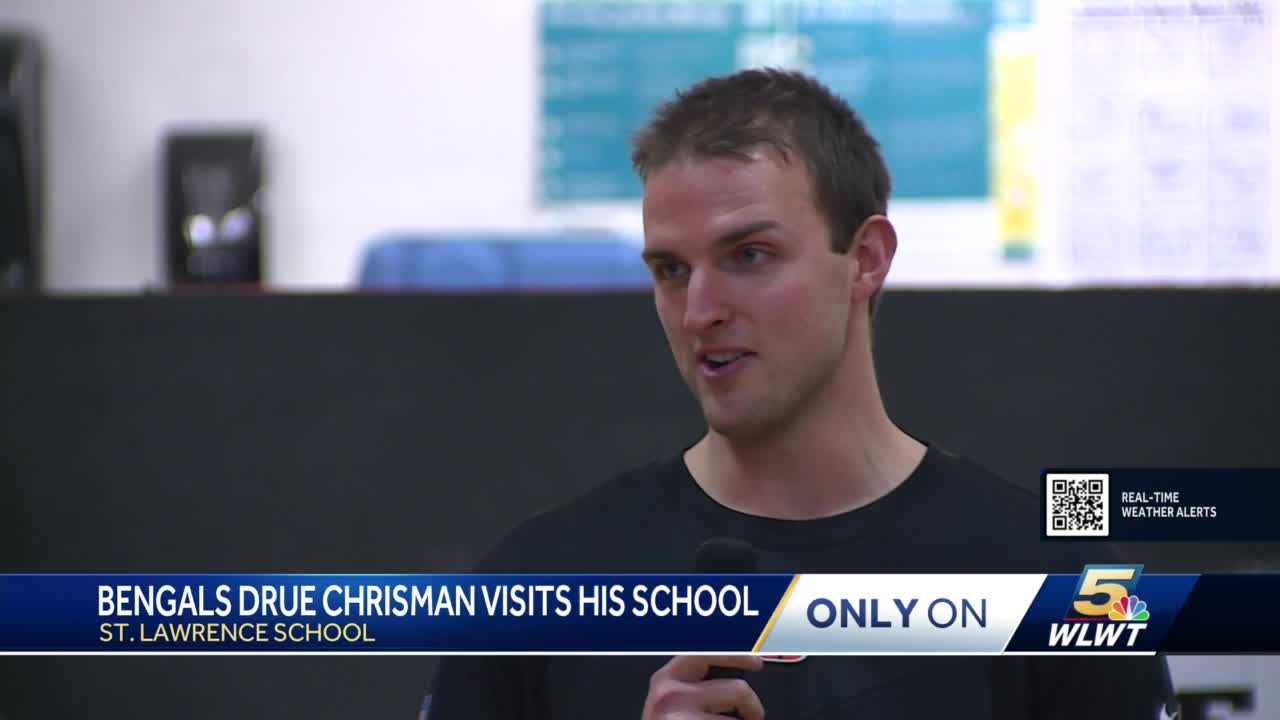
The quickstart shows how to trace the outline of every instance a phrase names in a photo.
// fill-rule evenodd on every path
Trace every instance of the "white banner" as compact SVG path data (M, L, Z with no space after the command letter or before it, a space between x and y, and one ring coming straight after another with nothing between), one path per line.
M1047 575L1041 574L1005 575L883 575L802 575L794 583L757 644L756 651L770 654L881 653L1000 653L1020 623Z

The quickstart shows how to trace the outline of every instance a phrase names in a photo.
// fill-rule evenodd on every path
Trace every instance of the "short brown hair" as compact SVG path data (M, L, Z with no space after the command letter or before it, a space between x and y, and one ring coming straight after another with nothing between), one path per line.
M634 135L631 161L641 179L672 161L684 157L746 156L750 150L770 145L786 159L799 155L807 166L815 194L815 204L828 221L833 252L846 253L857 230L869 216L886 213L891 187L890 178L877 143L853 108L815 79L802 73L775 69L751 69L698 82L658 108L649 123Z

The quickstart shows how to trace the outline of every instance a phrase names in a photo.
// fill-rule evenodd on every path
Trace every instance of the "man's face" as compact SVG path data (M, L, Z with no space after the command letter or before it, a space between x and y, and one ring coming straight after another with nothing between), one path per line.
M644 193L645 258L654 274L656 307L677 364L713 429L727 437L749 439L784 427L808 407L836 373L845 352L852 306L853 257L831 252L829 226L815 204L806 168L800 161L785 162L772 151L761 151L748 161L733 158L679 159L649 174Z

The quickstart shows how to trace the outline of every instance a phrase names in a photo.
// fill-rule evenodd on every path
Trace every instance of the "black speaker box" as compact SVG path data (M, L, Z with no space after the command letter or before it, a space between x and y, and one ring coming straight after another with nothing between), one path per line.
M172 131L165 137L165 222L164 233L170 283L175 287L226 285L260 286L262 281L262 258L264 249L263 216L261 205L263 177L262 139L258 132L251 130L227 130L223 131Z
M37 291L42 285L40 262L43 240L42 92L41 52L34 35L0 28L0 291Z

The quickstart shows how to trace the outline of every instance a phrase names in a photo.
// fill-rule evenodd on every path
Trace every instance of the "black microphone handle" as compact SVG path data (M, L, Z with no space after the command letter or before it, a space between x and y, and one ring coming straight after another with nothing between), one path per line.
M702 573L729 574L752 574L759 571L757 553L750 544L742 540L727 538L715 538L706 541L699 547L695 557L695 572ZM722 679L745 679L746 671L740 668L719 666L710 666L703 680ZM724 717L742 718L735 710L719 714Z
M722 679L745 679L746 673L743 669L734 667L716 666L714 665L709 667L708 671L703 680ZM724 717L735 718L742 718L736 711L729 711L719 714Z
M719 666L710 666L704 680L721 679L745 679L745 671L739 668Z
M711 666L703 680L722 679L745 679L745 671L739 668L716 666ZM729 712L719 713L720 716L732 718L741 718L737 711L727 711Z

